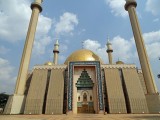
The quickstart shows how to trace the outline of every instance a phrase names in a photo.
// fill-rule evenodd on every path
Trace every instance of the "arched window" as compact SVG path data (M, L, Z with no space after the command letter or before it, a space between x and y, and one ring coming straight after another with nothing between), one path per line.
M83 101L86 102L87 100L87 94L85 92L83 96Z
M90 96L90 101L92 101L92 96Z
M80 101L80 95L78 98L78 101Z

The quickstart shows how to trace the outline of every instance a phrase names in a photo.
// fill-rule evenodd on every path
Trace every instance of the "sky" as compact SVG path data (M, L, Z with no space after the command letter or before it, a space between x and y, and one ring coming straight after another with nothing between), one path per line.
M108 37L113 47L113 59L114 63L119 60L123 61L127 64L135 64L140 70L140 65L137 53L129 18L128 13L124 9L125 0L79 0L81 1L73 0L43 0L42 6L43 10L39 16L38 24L34 43L32 53L29 69L31 71L34 65L42 65L48 61L53 61L53 53L52 53L55 42L58 38L60 46L59 64L63 64L66 59L71 53L75 51L83 48L91 50L101 57L104 63L108 64L108 57L106 51L106 43ZM23 49L31 14L30 4L35 0L0 0L0 93L5 92L9 94L13 94L14 89L18 72ZM159 51L160 47L160 0L137 0L138 5L136 9L142 32L154 77L158 89L160 92L160 81L157 77L157 74L160 73L160 59L159 61L160 53Z

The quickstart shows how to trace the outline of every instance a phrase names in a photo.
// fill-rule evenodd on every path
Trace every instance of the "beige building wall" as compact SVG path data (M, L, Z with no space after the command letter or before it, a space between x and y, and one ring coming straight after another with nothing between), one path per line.
M138 75L143 89L145 95L146 93L147 95L147 90L145 81L143 75L143 74L141 70L138 70Z
M98 112L98 100L97 93L98 95L97 88L98 90L97 86L97 82L96 77L95 67L94 66L90 67L92 66L84 66L84 67L82 66L76 66L75 68L74 66L73 81L73 114L77 114L77 101L78 103L77 98L77 89L76 85L77 81L81 74L84 69L85 68L85 69L93 81L94 84L93 89L93 95L94 109L97 114Z
M33 72L33 76L31 81L30 86L26 100L25 108L24 113L25 114L42 114L42 110L43 106L44 98L46 87L47 78L47 74L48 70L46 69L35 69Z
M104 70L105 74L106 86L106 92L108 95L108 103L104 103L107 104L108 104L109 109L109 113L127 113L125 101L124 95L122 87L122 83L121 82L119 70L116 68L105 68Z
M3 114L10 114L11 113L12 103L13 99L13 95L9 96L7 103L4 110Z
M13 94L15 95L11 95L8 100L7 104L4 111L4 114L22 114L24 110L24 108L25 96L23 95L19 95Z
M155 114L159 114L160 112L160 98L159 93L155 94L152 94L148 95L147 93L146 98L149 111L149 113Z
M148 109L145 96L143 90L142 86L140 82L140 80L138 76L137 71L134 67L133 69L127 68L123 68L122 71L125 85L126 91L125 91L127 95L127 101L130 103L127 103L127 107L129 108L131 113L148 113Z
M52 69L50 79L48 90L47 100L46 103L46 107L45 114L63 114L63 105L64 89L64 70L66 69Z

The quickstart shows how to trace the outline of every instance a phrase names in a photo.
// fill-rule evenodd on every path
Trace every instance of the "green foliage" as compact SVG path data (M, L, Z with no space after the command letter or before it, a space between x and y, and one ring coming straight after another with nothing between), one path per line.
M6 104L9 97L9 95L4 93L0 93L0 108L3 108L4 109Z

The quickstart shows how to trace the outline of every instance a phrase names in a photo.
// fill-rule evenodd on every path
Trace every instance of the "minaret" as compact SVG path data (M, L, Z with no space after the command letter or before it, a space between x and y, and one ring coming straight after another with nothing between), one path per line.
M54 51L53 49L54 57L53 62L54 64L58 64L58 58L59 50L59 46L58 39L57 39L55 44L54 45Z
M136 1L134 0L126 0L125 9L127 11L128 11L130 19L133 32L134 36L137 49L140 61L143 74L147 89L148 93L149 94L153 94L157 92L154 82L154 81L150 65L146 50L144 42L141 31L140 26L138 20L137 14L136 13L136 9L135 9L137 5Z
M113 53L112 45L109 41L109 37L106 45L107 47L107 51L106 51L108 54L109 64L112 64L112 51Z
M31 4L32 13L29 26L27 35L24 47L22 56L20 65L19 70L19 72L17 78L16 86L15 90L15 94L23 95L25 90L25 85L28 72L29 62L30 64L30 59L32 51L33 44L35 36L36 29L37 25L38 19L39 14L42 10L41 4L43 0L34 0L36 1Z

